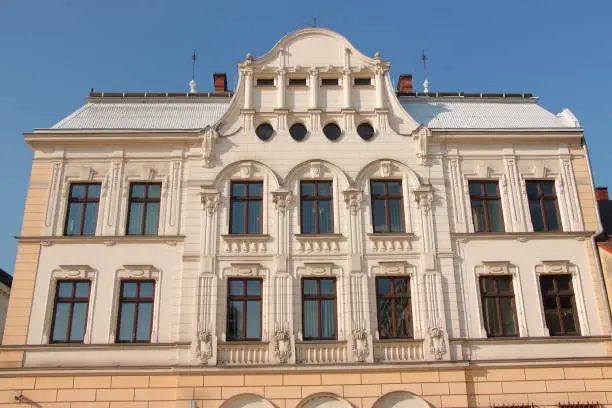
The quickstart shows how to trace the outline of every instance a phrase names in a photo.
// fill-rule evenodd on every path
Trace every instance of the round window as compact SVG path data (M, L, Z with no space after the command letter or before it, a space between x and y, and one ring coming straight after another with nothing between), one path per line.
M308 132L306 127L301 123L295 123L290 127L289 132L292 138L297 141L303 141L306 136Z
M373 138L375 133L373 128L370 123L365 122L367 123L361 123L357 128L357 132L361 138L367 141Z
M333 141L339 139L342 133L341 129L340 128L337 124L333 123L329 123L323 127L323 132L327 138Z
M263 141L267 141L268 140L272 137L274 133L274 129L271 125L267 123L263 123L257 127L255 132L258 138L259 138Z

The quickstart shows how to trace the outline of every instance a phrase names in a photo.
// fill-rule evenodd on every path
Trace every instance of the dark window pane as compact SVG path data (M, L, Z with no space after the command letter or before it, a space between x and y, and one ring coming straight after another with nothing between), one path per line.
M389 207L390 227L391 232L403 232L404 230L403 225L402 204L401 200L394 199L390 199L388 202Z
M328 295L330 294L334 294L335 292L335 281L333 280L327 279L323 279L319 281L320 283L320 294Z
M397 295L408 295L409 293L409 279L398 278L393 280L394 286L394 294Z
M472 214L474 223L474 227L476 232L482 232L486 231L486 225L485 220L484 209L482 201L476 200L472 200Z
M315 195L315 190L314 183L308 182L302 182L301 185L301 194L302 196L311 197Z
M571 280L569 276L559 276L556 280L558 288L561 291L565 291L572 290L571 285L570 287Z
M68 341L67 335L68 325L70 314L71 303L59 303L59 301L56 305L54 326L52 336L52 341L59 342Z
M87 185L85 184L73 184L71 188L71 197L74 198L85 198L86 196Z
M262 195L262 184L260 183L250 183L249 186L249 196L252 197L261 197Z
M89 296L89 282L77 282L76 285L75 293L75 297L88 298Z
M318 293L317 288L317 280L311 279L304 279L303 282L303 290L304 294L313 294L313 295Z
M316 233L315 218L315 201L302 201L302 209L301 207L302 215L302 233Z
M160 198L161 194L161 185L159 184L149 184L148 187L148 196L152 198Z
M383 182L372 182L372 194L377 195L384 195L385 193L385 186Z
M409 303L409 299L406 298L396 299L395 306L396 310L395 311L397 332L396 335L398 337L405 337L409 336L409 324L411 323L409 314L408 309Z
M335 309L333 300L321 300L321 328L322 330L321 337L326 338L331 338L335 336Z
M541 185L542 193L548 195L554 194L555 193L554 188L554 182L542 182Z
M140 297L142 298L153 297L153 293L154 283L152 282L144 282L140 283Z
M129 220L128 225L128 234L141 234L142 221L144 208L144 204L140 203L132 203L130 206Z
M138 307L138 324L136 332L136 341L148 341L150 338L151 329L152 309L152 303L140 303Z
M539 194L538 187L538 183L532 182L527 182L526 185L527 189L527 193L529 197L533 197L531 196L537 197Z
M248 204L249 211L248 216L248 233L255 234L261 233L261 228L262 202L260 201L250 201Z
M534 231L539 232L545 230L540 204L540 200L530 200L529 203L531 217Z
M245 337L245 333L243 331L243 320L244 306L244 302L240 301L230 302L230 319L229 323L230 331L230 337L233 339L240 339Z
M514 302L513 298L509 297L501 297L500 300L501 316L502 318L503 334L512 334L516 333L515 321L514 306Z
M133 333L135 314L135 303L122 303L120 306L120 314L119 333L118 340L124 342L131 342Z
M255 296L257 295L261 295L261 281L259 280L247 280L247 295L251 295Z
M501 277L497 279L498 288L500 292L511 292L512 290L511 283L513 278L509 277Z
M73 282L69 282L63 281L65 282L59 282L58 285L58 297L65 298L69 298L73 296L73 292L74 284Z
M546 215L546 219L548 226L548 231L556 231L560 230L558 221L556 208L556 204L554 200L544 200L544 206Z
M469 192L471 196L481 196L482 194L482 183L476 182L469 182Z
M540 284L542 293L546 294L547 293L554 293L554 280L552 277L548 276L544 276L540 277Z
M66 226L66 235L80 235L81 222L84 203L71 203L70 205L69 203L68 220Z
M157 234L158 224L159 209L160 203L147 203L145 230L143 234L152 235Z
M317 324L317 317L318 309L317 311L318 302L315 300L303 300L304 338L308 339L311 338L315 338L319 337L318 329Z
M132 184L131 197L134 198L143 198L145 197L145 193L146 185L144 184Z
M385 200L374 200L373 205L374 230L374 232L388 232L386 216Z
M393 337L393 329L391 308L392 306L392 301L387 299L379 298L377 302L378 307L379 327L379 334L381 338L386 338Z
M332 195L331 188L331 183L329 182L319 182L318 185L318 195L321 196L330 196Z
M236 233L241 234L246 233L244 220L246 216L246 202L232 202L231 208L232 214L231 212L232 220L231 229L231 233Z
M230 295L242 295L244 290L243 287L243 281L241 280L230 280L229 283L229 288Z
M98 203L88 203L85 208L86 208L83 229L83 235L95 235L96 223L97 225Z
M246 337L250 339L255 339L261 337L260 325L261 325L261 301L257 300L258 301L247 301L246 328Z
M133 298L137 297L137 292L138 286L136 282L124 282L123 284L122 297L129 298Z
M388 187L388 194L393 195L402 195L401 187L401 183L399 182L389 182L387 183Z
M500 232L504 230L500 204L499 200L488 200L487 204L488 210L488 217L490 225L490 232Z
M319 224L319 233L331 233L333 230L332 222L331 205L331 201L327 200L321 200L318 202L319 208L318 212Z
M85 328L87 315L87 311L88 303L80 302L82 303L75 303L73 308L72 323L70 335L70 341L78 341L82 342L84 338Z
M389 293L391 289L391 281L390 279L382 278L378 278L376 281L377 293Z
M549 330L550 335L557 335L562 333L560 322L558 318L557 311L555 310L548 311L548 309L545 313L546 319L546 325Z
M232 196L237 197L246 197L247 193L247 186L246 184L238 183L233 183L232 186Z
M489 333L492 335L496 335L500 333L500 329L498 316L498 312L495 298L485 298L486 321Z

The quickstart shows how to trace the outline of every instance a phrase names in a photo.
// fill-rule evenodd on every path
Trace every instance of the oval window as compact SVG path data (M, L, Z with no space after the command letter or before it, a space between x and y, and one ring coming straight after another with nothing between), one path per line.
M341 136L342 132L340 128L337 124L333 123L329 123L323 128L323 132L327 138L333 141L337 140Z
M362 139L367 141L373 138L375 133L373 128L370 123L365 122L367 123L361 123L357 128L357 132Z
M297 123L295 124L294 124L290 127L289 132L292 138L297 141L303 141L306 136L308 132L306 127L301 123Z
M257 127L255 132L258 138L259 138L263 141L267 141L268 140L272 137L274 133L274 129L271 125L267 123L263 123Z

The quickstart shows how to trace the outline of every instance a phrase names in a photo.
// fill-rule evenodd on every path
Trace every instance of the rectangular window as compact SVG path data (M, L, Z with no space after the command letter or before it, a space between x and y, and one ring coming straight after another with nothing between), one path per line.
M497 275L495 276L481 276L480 280L481 298L483 310L483 316L486 332L488 337L502 337L519 336L516 309L511 275Z
M401 181L395 180L372 180L370 185L371 189L373 227L374 233L404 232L403 202Z
M302 281L302 301L303 323L303 334L304 340L334 340L337 338L336 321L336 282L335 278L304 278Z
M90 281L84 280L64 280L57 282L54 305L54 310L51 328L51 343L83 343L88 314L90 291Z
M289 86L295 86L299 87L299 86L303 87L307 86L306 79L307 78L289 78Z
M132 183L130 187L130 192L127 227L127 235L156 235L158 232L161 192L161 183Z
M70 185L70 193L68 203L67 214L64 232L65 236L88 236L95 235L99 203L101 184L79 183L75 183Z
M262 283L261 279L248 279L230 278L228 282L229 291L228 300L228 319L227 326L228 340L261 341L262 301Z
M370 86L372 81L371 82L371 77L358 77L354 78L354 85L357 86Z
M259 234L262 232L263 192L263 186L262 182L231 182L230 213L230 234Z
M273 87L274 85L274 79L272 78L257 78L256 82L257 86L264 87Z
M302 181L300 185L301 223L301 230L303 234L312 233L318 234L333 233L332 197L332 181Z
M153 319L154 294L155 282L151 280L122 280L120 288L117 339L117 343L127 343L150 342Z
M571 275L540 275L540 285L546 322L547 327L551 336L557 336L580 335L577 316L575 300L572 285L572 280Z
M554 181L527 181L526 183L530 212L534 231L538 232L547 231L560 231L561 227Z
M381 339L402 338L411 338L413 335L412 326L411 294L410 279L407 277L377 277L375 282L376 286L376 292L378 325L379 335Z
M475 232L504 232L504 226L498 182L496 181L470 181L469 186L472 214Z
M321 81L321 86L337 86L339 85L339 81L338 78L322 78Z

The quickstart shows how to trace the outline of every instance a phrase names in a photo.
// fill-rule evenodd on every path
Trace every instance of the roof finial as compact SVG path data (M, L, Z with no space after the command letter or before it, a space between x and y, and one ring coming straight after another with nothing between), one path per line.
M421 58L425 75L425 79L423 83L424 90L425 94L429 92L429 87L430 83L428 79L427 62L427 57L425 54L424 49L422 52L422 56Z
M197 58L196 51L197 50L193 49L192 62L192 78L189 83L190 91L188 92L193 93L197 92L196 91L196 86L197 84L195 80L195 67Z

